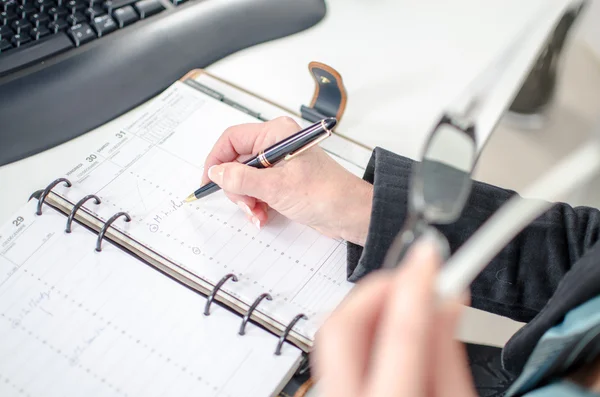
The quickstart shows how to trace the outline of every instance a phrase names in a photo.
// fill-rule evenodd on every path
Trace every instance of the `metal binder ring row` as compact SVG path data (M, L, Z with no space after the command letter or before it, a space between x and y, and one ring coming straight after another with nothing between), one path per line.
M131 217L125 212L118 212L106 221L99 233L97 238L96 249L97 252L101 252L102 248L101 247L102 241L107 230L115 220L122 216L126 217L126 222L130 222L131 221Z
M241 335L245 335L245 328L252 314L260 303L265 299L272 301L272 296L267 293L263 293L258 296L243 317L238 334ZM204 315L210 315L210 307L217 293L225 282L230 279L235 282L239 280L233 273L229 273L222 278L215 286L207 298L207 300L204 311ZM281 355L281 351L283 344L289 335L289 334L297 322L302 319L308 319L307 315L301 313L296 315L288 325L280 336L275 352L275 355Z
M250 318L253 312L261 301L266 298L267 300L271 301L272 299L271 295L267 293L262 293L264 294L259 295L243 317L242 322L240 326L239 332L239 335L245 335L245 329L246 325Z
M70 187L73 185L72 184L68 179L64 178L58 178L48 185L42 192L38 201L36 215L42 215L41 207L50 191L57 185L62 182L64 182L66 187Z
M308 318L305 314L301 313L297 315L296 315L293 320L289 323L285 330L281 335L278 342L275 352L275 355L281 355L281 349L285 341L292 329L295 325L300 319L308 319Z
M238 280L237 276L231 273L225 275L215 286L209 296L208 296L204 311L204 315L209 316L210 314L210 307L218 291L227 280L231 278L233 282L237 282Z
M106 221L97 236L96 251L102 252L102 242L109 227L120 217L125 217L126 222L131 222L131 216L125 212L118 212ZM71 233L71 226L77 212L87 201L94 199L96 205L101 204L101 199L93 194L85 196L76 203L68 215L65 231L67 233ZM239 330L239 335L245 335L245 328L252 314L260 303L265 299L270 301L274 298L268 293L263 293L257 297L244 316ZM207 298L204 313L206 316L210 315L210 307L216 295L225 282L230 279L234 282L238 281L237 275L230 273L222 278L215 286ZM280 336L274 355L281 355L281 349L290 332L299 320L308 318L305 314L301 313L293 318L291 322L287 325L284 331ZM66 187L71 187L72 183L67 178L58 178L48 185L42 192L38 201L36 215L42 215L41 207L50 191L59 183L64 182Z
M91 199L95 199L95 205L99 205L101 202L100 198L95 195L91 194L84 197L75 204L68 217L65 232L67 233L71 233L71 225L76 213L81 207L84 203Z

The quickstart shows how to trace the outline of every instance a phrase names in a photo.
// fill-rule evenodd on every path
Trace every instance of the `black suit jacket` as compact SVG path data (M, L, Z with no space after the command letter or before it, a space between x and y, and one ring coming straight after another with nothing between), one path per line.
M520 372L540 337L550 328L560 322L568 311L600 293L600 244L598 244L600 227L600 213L597 209L585 207L574 208L566 204L561 203L555 205L532 223L512 240L492 261L471 285L471 298L473 307L528 323L512 337L503 350L503 366L515 375ZM409 183L413 161L380 148L375 148L363 179L374 185L373 204L369 232L365 247L348 244L348 277L350 281L356 281L373 270L379 268L391 242L402 226L406 214ZM480 182L474 182L470 198L459 220L449 225L438 225L439 230L447 237L453 253L467 239L505 202L516 193Z

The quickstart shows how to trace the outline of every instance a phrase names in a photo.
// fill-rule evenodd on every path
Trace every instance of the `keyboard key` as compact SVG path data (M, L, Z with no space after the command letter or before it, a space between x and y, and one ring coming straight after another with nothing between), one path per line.
M10 56L4 57L0 57L0 75L4 74L4 73L30 64L41 60L69 49L73 47L73 43L65 33L59 32L58 34L48 36L35 45L20 49L16 49L10 50Z
M80 12L76 12L75 14L67 16L66 20L67 22L70 26L74 26L87 21L86 17L81 13Z
M33 0L32 2L33 6L39 9L41 7L49 7L54 6L53 0Z
M0 25L10 25L13 21L18 19L17 15L15 12L11 11L5 11L0 13Z
M13 0L0 0L0 11L14 11L14 10L16 7L16 2Z
M63 19L59 19L50 23L48 26L51 32L55 34L60 31L67 29L70 25Z
M170 0L173 5L177 6L186 2L186 0Z
M24 19L20 20L18 20L13 22L11 25L15 33L19 34L28 32L33 26L32 25L28 20Z
M38 12L40 13L33 14L30 18L31 24L32 22L33 27L39 27L40 25L44 25L48 23L50 18L49 19L48 15L42 12Z
M0 53L7 51L13 48L9 40L5 39L1 39L0 42Z
M75 0L70 0L64 4L65 7L69 13L70 14L72 15L79 11L80 12L82 12L86 7L84 3L82 2L78 2Z
M134 10L132 6L127 6L122 8L121 8L114 11L113 15L116 20L118 27L122 28L138 20L138 15Z
M36 41L50 34L51 33L49 29L47 27L43 26L39 26L39 27L32 29L30 33L31 38Z
M108 15L104 15L94 18L92 25L97 33L98 37L101 37L116 30L117 26L113 19Z
M97 37L93 29L87 24L83 23L72 27L68 29L68 33L74 41L76 47L77 47L90 41Z
M10 27L11 26L0 26L0 39L10 39L14 34L14 33Z
M17 48L24 44L28 43L31 39L29 35L25 33L23 34L15 34L12 38L11 40L13 47Z
M105 13L104 9L100 6L99 5L95 5L95 6L86 9L84 13L90 22L92 21L98 16L104 15Z
M33 6L34 5L40 12L44 12L48 9L54 6L54 2L53 4L52 0L34 0Z
M64 3L64 7L68 10L69 13L75 13L76 11L77 2L75 0L71 0Z
M112 14L115 10L131 4L135 3L136 0L106 0L104 4L104 8L106 9L107 13Z
M50 20L55 21L60 18L63 18L67 16L68 12L65 8L61 7L53 7L48 10L48 13Z
M17 7L16 7L15 11L18 17L22 19L28 18L30 16L37 12L37 9L30 4L24 4L26 5L21 5Z
M166 8L157 0L142 0L135 3L135 7L139 14L141 19L146 18L160 12Z

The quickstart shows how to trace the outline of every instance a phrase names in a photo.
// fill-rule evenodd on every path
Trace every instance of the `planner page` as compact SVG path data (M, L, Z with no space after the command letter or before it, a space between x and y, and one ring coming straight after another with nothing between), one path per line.
M309 319L299 321L293 329L305 337L309 344L321 323L351 290L353 284L346 281L346 243L322 235L313 229L293 222L275 212L271 213L270 222L259 231L246 218L242 211L221 192L191 203L184 203L183 199L200 186L204 160L216 141L229 126L245 123L257 123L257 119L201 92L181 82L177 82L114 131L107 135L105 142L80 155L71 169L64 174L74 185L69 188L60 185L52 190L74 203L88 194L96 194L103 200L101 205L85 204L86 208L104 221L118 211L126 211L132 218L131 222L116 221L113 225L163 256L214 285L227 273L238 275L238 283L226 282L222 289L249 305L262 293L271 293L272 301L263 300L257 309L285 327L298 313L304 313Z
M71 234L65 233L66 216L44 205L41 217L34 214L37 200L33 199L16 214L11 221L0 228L0 396L50 397L55 396L145 396L272 396L295 369L301 357L300 350L289 344L284 345L280 355L273 354L279 339L257 326L248 323L245 336L238 335L241 317L214 303L208 317L203 314L206 298L178 283L104 240L101 252L95 252L96 234L75 223Z

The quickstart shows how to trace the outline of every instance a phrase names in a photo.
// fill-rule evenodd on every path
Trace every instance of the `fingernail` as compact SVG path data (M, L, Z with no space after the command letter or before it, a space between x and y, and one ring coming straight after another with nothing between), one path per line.
M253 216L253 214L249 207L244 202L240 201L238 201L237 204L240 209L249 216Z
M257 217L252 217L252 222L259 231L261 228L260 222Z
M217 184L221 184L222 183L223 175L223 167L219 165L214 165L209 168L208 173L209 178L215 183Z

